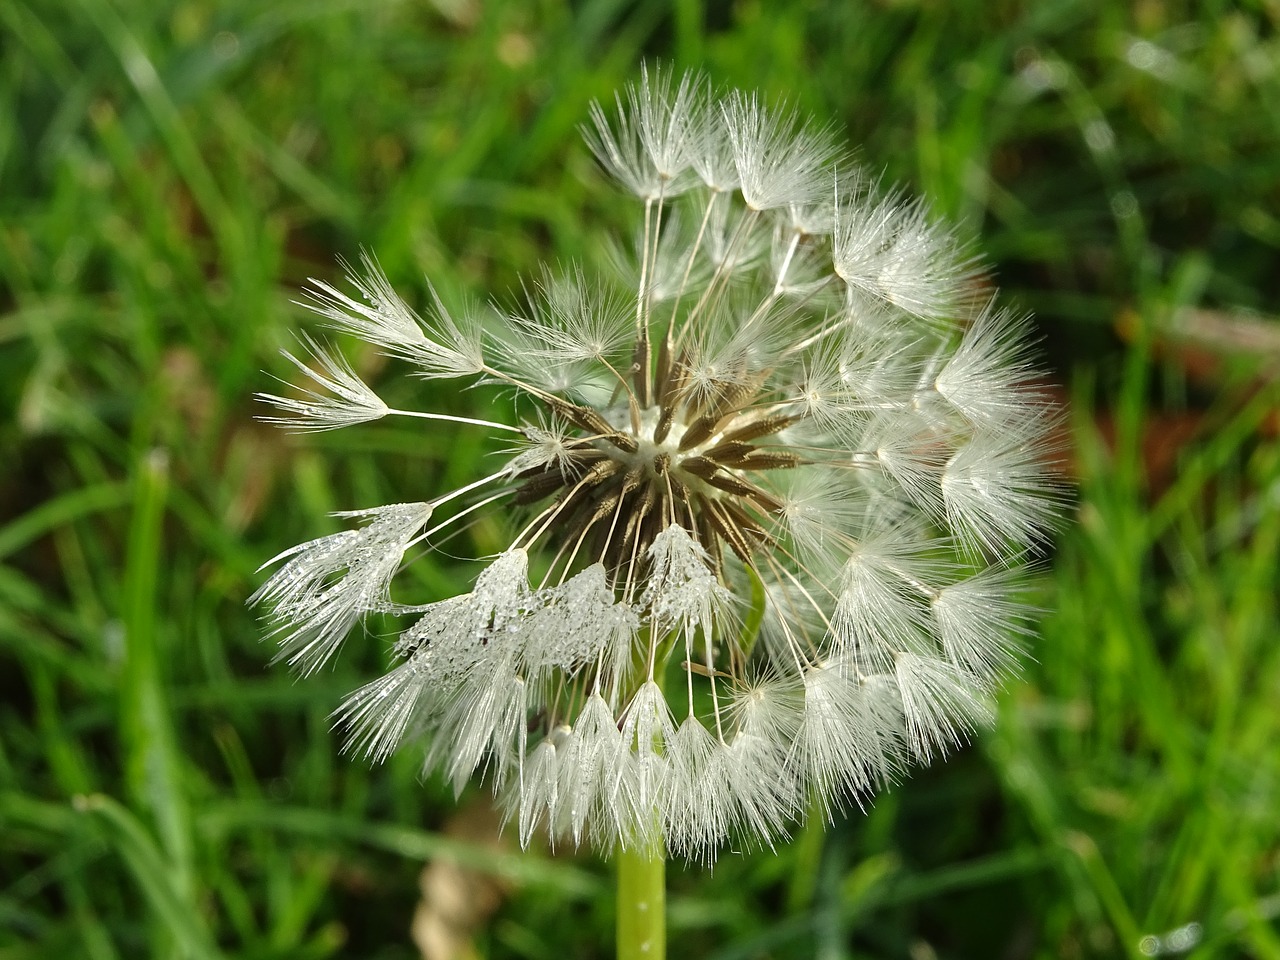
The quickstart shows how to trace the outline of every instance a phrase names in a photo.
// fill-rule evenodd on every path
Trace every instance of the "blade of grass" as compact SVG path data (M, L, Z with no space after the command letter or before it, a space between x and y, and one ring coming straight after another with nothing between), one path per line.
M149 835L143 824L118 802L102 794L77 798L76 808L94 818L104 837L113 847L137 882L155 916L164 926L181 955L196 960L217 960L222 956L197 910L182 893L182 878L176 875L173 867Z
M167 872L175 894L191 903L194 892L194 857L190 818L176 740L175 719L168 702L157 627L158 579L164 549L162 537L169 478L168 454L160 450L150 450L137 466L124 578L122 616L125 635L125 650L121 680L121 728L125 757L126 781L133 799L154 818L168 864Z
M132 494L127 483L104 483L80 488L61 495L34 508L0 529L0 558L4 558L54 529L65 525L76 519L115 509L129 502Z
M415 859L447 857L470 869L481 871L518 883L550 886L565 896L583 898L601 895L608 887L599 877L582 869L525 853L507 853L422 830L391 823L368 822L319 810L262 803L231 801L205 807L198 812L197 821L203 833L215 836L246 828L267 828L304 836L348 840Z

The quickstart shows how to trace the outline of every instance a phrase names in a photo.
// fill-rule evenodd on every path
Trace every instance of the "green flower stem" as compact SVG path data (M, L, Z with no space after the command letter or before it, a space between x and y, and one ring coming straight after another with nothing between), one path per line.
M633 850L619 849L616 855L617 870L617 960L665 960L665 855L660 842L646 849Z

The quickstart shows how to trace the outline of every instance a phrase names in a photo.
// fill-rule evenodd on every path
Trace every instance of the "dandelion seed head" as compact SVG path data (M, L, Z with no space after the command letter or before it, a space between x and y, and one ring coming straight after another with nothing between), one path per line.
M1021 573L1055 522L1061 498L1048 466L1054 415L1037 383L1023 319L974 298L976 265L953 230L846 165L831 131L749 93L714 94L704 78L652 69L608 107L593 105L584 135L604 170L638 201L636 242L610 244L616 269L598 275L579 265L548 271L484 313L452 311L430 290L425 311L409 306L368 254L348 277L354 293L314 280L310 305L335 330L361 338L420 376L487 391L492 420L388 408L332 348L304 339L310 359L289 358L308 380L301 397L263 395L292 429L331 429L406 415L494 434L494 471L425 501L349 512L352 528L287 550L253 600L265 606L283 657L304 675L322 667L369 614L400 618L388 672L351 694L335 713L353 753L376 762L413 743L425 748L425 769L460 790L476 776L490 784L524 844L541 831L554 841L608 850L657 842L688 858L710 861L725 844L770 845L786 837L809 808L828 818L966 741L989 716L988 698L1014 669L1030 629ZM416 605L400 598L398 574L415 548L451 537L482 512L510 530L504 550L482 561L469 590Z

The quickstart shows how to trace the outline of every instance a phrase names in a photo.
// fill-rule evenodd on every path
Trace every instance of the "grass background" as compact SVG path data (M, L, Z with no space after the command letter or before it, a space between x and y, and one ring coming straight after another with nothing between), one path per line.
M379 667L382 645L353 643L337 668L303 684L274 668L245 601L265 557L334 528L328 511L420 497L473 475L487 451L468 431L375 427L300 440L255 425L251 395L287 372L276 354L309 319L290 303L305 276L336 277L335 257L371 247L402 290L421 296L424 271L448 296L504 294L543 259L589 259L601 233L635 213L603 180L575 133L591 98L608 96L650 57L706 68L716 79L786 97L844 129L866 159L961 220L990 259L1008 298L1036 312L1049 366L1069 402L1077 522L1060 537L1045 578L1043 639L980 742L826 830L808 828L775 853L723 857L714 871L674 866L670 876L672 956L871 958L1280 957L1280 577L1280 387L1280 9L1272 2L816 2L452 0L448 2L15 0L0 5L0 893L0 957L407 958L419 955L408 930L444 923L450 890L483 907L456 921L453 956L600 957L612 952L609 868L588 855L520 853L494 835L482 790L456 804L405 755L374 771L340 756L326 717L344 693ZM396 402L463 411L470 398L384 374L373 355L352 358ZM473 569L441 559L416 565L424 590L451 592Z

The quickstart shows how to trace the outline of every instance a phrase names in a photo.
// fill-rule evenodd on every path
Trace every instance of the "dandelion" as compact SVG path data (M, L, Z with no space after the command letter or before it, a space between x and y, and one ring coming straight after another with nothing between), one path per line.
M636 198L641 225L630 269L592 280L586 267L546 273L524 288L522 302L456 319L434 295L425 318L400 298L370 256L349 273L356 297L314 280L310 306L340 332L356 335L430 379L452 378L511 400L509 423L392 409L325 347L306 341L318 371L290 356L312 381L301 399L264 395L297 430L330 429L398 415L450 421L509 439L497 471L423 502L359 511L365 526L289 550L255 598L268 605L284 658L305 674L321 668L354 626L370 612L404 617L390 672L354 692L336 711L353 752L378 761L408 742L426 745L426 768L461 788L477 776L489 783L524 843L541 830L554 841L636 856L659 850L709 862L726 844L773 845L807 816L832 816L965 741L982 721L1029 628L1018 576L1056 519L1059 497L1046 465L1053 414L1037 386L1023 320L986 301L974 257L920 205L879 190L843 161L830 131L739 91L718 97L702 78L649 70L611 112L595 105L585 137L606 171ZM470 592L419 607L397 603L391 588L410 548L453 533L482 510L501 513L513 532L506 550L487 560Z

